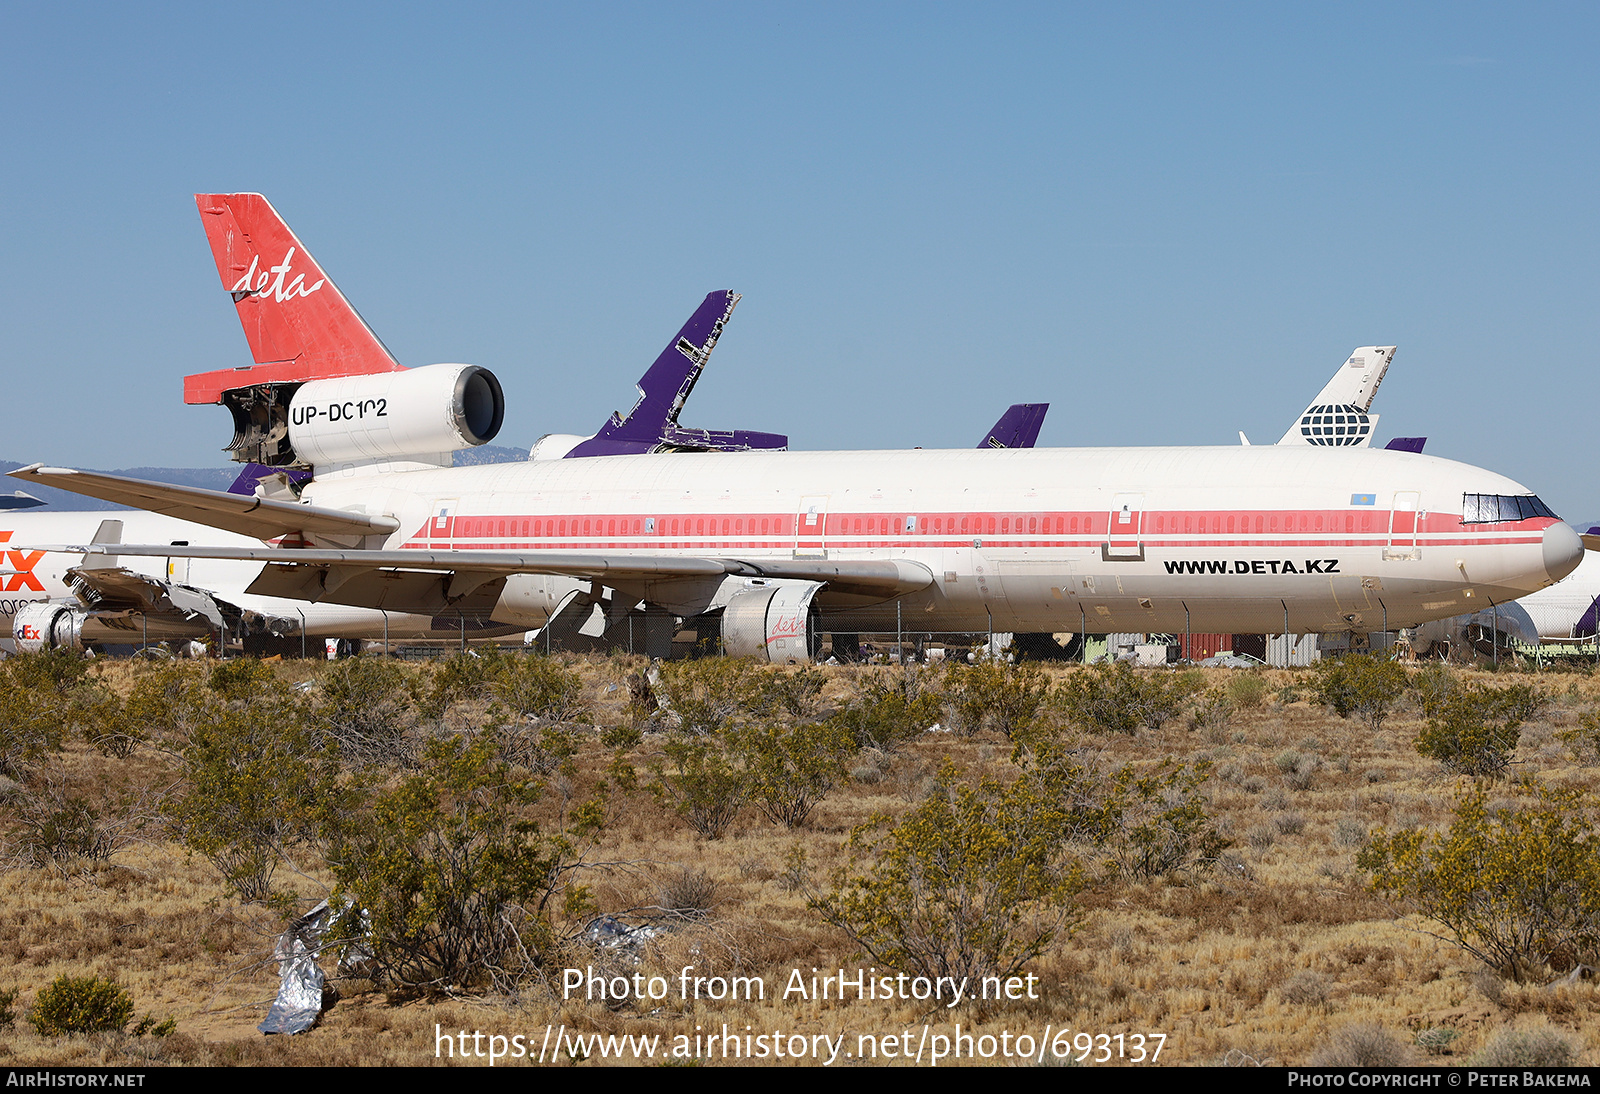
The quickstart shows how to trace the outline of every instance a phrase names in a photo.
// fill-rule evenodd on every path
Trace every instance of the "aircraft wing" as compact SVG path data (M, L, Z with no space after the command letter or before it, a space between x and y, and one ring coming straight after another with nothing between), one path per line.
M179 485L158 483L101 473L33 464L10 472L11 476L261 539L270 539L296 532L312 535L350 536L387 535L399 527L398 520L385 516L370 517L350 512Z
M537 574L577 578L612 586L637 585L732 576L821 581L837 592L886 599L927 588L935 579L926 567L908 560L845 561L605 554L558 551L514 551L480 550L435 551L416 549L382 550L299 549L163 545L81 544L31 546L52 552L152 557L180 557L258 562L268 566L249 592L318 601L350 581L382 572L431 572L451 575L444 593L449 599L467 594L488 582L515 574Z
M216 598L203 591L164 581L120 567L105 569L75 568L66 572L66 580L76 596L89 608L99 611L130 611L192 620L205 618L209 629L223 624L224 613Z

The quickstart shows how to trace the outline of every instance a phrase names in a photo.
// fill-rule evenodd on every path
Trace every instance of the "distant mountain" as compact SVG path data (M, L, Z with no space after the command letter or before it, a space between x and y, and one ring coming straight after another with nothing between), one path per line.
M230 464L219 468L185 468L139 467L114 470L106 473L152 481L225 491L239 475L242 465ZM25 485L17 480L0 479L0 493L11 493L13 486L45 502L44 506L22 511L40 512L53 510L82 511L125 510L129 507L30 482ZM454 466L460 466L527 461L529 448L485 445L455 453ZM0 460L0 475L26 465L13 461Z

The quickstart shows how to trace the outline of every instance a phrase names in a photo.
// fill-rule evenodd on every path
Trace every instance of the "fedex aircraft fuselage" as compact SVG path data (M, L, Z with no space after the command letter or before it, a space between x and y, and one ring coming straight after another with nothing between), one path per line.
M1567 575L1583 555L1580 539L1523 486L1495 473L1434 457L1372 449L1258 447L738 453L650 455L378 473L371 467L322 469L301 497L314 505L398 518L400 530L366 546L434 554L463 550L580 552L616 558L676 556L749 559L901 560L926 569L932 584L894 599L818 593L823 630L917 630L1325 632L1394 629L1524 596ZM494 618L533 625L582 581L528 572L508 579ZM1524 519L1477 522L1479 496L1522 498ZM660 591L638 590L646 601L687 604L693 596L662 583Z

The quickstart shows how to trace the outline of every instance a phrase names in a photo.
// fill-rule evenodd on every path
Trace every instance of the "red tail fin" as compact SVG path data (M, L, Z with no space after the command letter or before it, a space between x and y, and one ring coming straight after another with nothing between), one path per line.
M224 288L233 296L256 366L196 374L185 378L186 403L220 403L224 391L257 385L396 371L402 368L261 194L200 195L195 198Z

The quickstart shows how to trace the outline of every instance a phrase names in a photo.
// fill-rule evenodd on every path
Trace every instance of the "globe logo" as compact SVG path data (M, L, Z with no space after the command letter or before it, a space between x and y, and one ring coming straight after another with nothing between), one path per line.
M1370 435L1371 423L1368 415L1352 405L1317 405L1309 408L1302 418L1300 423L1302 435L1309 444L1327 446L1347 446L1359 444Z

